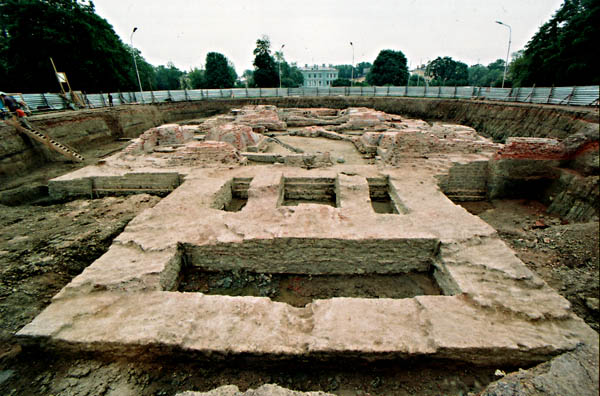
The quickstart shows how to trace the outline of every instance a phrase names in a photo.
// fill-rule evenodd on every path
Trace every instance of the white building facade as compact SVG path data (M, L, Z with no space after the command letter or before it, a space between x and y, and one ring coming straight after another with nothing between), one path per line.
M326 67L324 63L322 66L316 65L311 66L305 65L306 66L300 69L304 79L303 86L306 87L330 87L332 82L338 78L338 70L332 67Z

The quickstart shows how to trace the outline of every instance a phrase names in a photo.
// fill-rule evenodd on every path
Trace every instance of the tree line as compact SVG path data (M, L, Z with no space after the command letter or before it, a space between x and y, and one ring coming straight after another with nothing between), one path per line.
M281 51L272 52L269 38L264 36L257 39L252 70L245 70L242 76L238 76L232 63L221 53L211 52L206 55L204 67L183 71L172 64L154 66L147 62L139 51L123 42L108 22L96 14L93 3L74 0L1 0L0 8L0 89L11 92L51 92L57 90L57 82L49 58L53 57L59 71L66 72L72 88L89 92L128 91L139 89L132 57L136 60L141 82L145 90L251 87L300 87L303 83L303 76L297 63L287 63ZM598 84L598 59L593 42L600 28L600 0L566 0L550 20L542 25L523 50L515 52L509 65L505 86L537 86ZM333 82L333 86L366 85L447 85L501 86L506 61L499 59L485 66L480 64L469 66L450 57L437 57L422 69L424 76L409 73L405 55L399 50L385 49L380 52L373 63L363 62L353 65L335 65L339 78Z

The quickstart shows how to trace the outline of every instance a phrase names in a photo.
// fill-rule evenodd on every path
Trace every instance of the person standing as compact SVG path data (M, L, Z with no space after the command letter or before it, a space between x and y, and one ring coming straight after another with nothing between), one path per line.
M28 129L33 130L27 119L26 114L21 108L22 107L27 108L26 104L22 101L18 101L13 97L3 92L0 92L0 99L8 109L13 116L13 119L18 120L22 126Z
M108 97L109 107L113 107L113 98L111 94L112 93L108 93Z
M4 101L1 97L0 100L0 119L4 119L10 114L4 104Z
M5 106L6 106L11 113L15 113L18 108L20 107L18 102L11 96L3 92L0 92L0 97Z

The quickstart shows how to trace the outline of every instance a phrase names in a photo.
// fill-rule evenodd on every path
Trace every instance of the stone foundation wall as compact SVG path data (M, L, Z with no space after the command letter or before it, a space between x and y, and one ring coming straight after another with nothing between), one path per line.
M487 194L488 168L488 161L477 161L465 164L456 164L449 169L449 174L438 177L440 189L450 198L454 201L465 201L482 200L486 198Z
M438 242L433 239L392 239L384 240L370 239L360 240L300 238L274 238L249 240L236 244L223 243L199 246L185 245L184 250L189 264L208 271L241 270L263 273L297 273L317 275L322 274L361 274L365 273L392 274L429 271L434 256L438 247ZM343 251L344 255L340 256L338 251ZM233 248L235 254L231 253Z
M170 172L162 173L130 173L119 176L98 176L79 179L55 179L50 181L48 187L50 198L58 200L73 197L91 197L101 195L117 195L122 194L145 193L165 195L177 188L182 182L182 178L178 173Z

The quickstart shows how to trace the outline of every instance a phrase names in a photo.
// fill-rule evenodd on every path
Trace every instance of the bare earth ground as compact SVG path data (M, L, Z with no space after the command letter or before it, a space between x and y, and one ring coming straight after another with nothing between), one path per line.
M208 390L224 384L236 384L242 389L255 388L265 383L274 383L296 390L322 390L345 396L406 395L428 396L439 395L475 395L496 378L493 374L497 368L507 372L517 369L508 367L472 367L459 365L455 362L394 361L372 365L344 361L306 362L217 361L205 362L182 358L157 361L129 361L125 359L59 355L20 349L12 335L37 315L49 302L51 297L107 249L114 237L141 211L154 205L160 199L148 195L70 201L46 206L24 205L13 207L0 206L0 395L171 395L183 390ZM575 224L561 224L561 220L543 215L544 208L540 203L521 200L467 203L463 205L499 230L501 236L518 254L525 263L572 303L577 314L598 331L598 222ZM40 182L79 167L63 163L44 168L12 183L11 188L32 180ZM97 158L114 147L97 148ZM540 228L542 219L547 228ZM94 154L84 153L92 160Z
M339 141L323 138L315 138L296 136L276 136L279 140L292 146L301 149L306 152L329 151L332 153L332 161L335 161L341 157L346 164L367 164L368 162L361 153L359 153L351 142L345 141ZM270 144L269 148L273 147L272 152L279 153L284 153L279 145L271 143Z
M546 207L538 201L519 200L501 200L489 202L473 202L463 203L464 207L472 213L478 215L496 229L503 240L516 252L519 257L529 268L537 273L552 287L570 301L576 314L583 319L595 330L599 331L599 312L598 308L599 286L599 222L593 222L569 224L559 218L545 214Z

